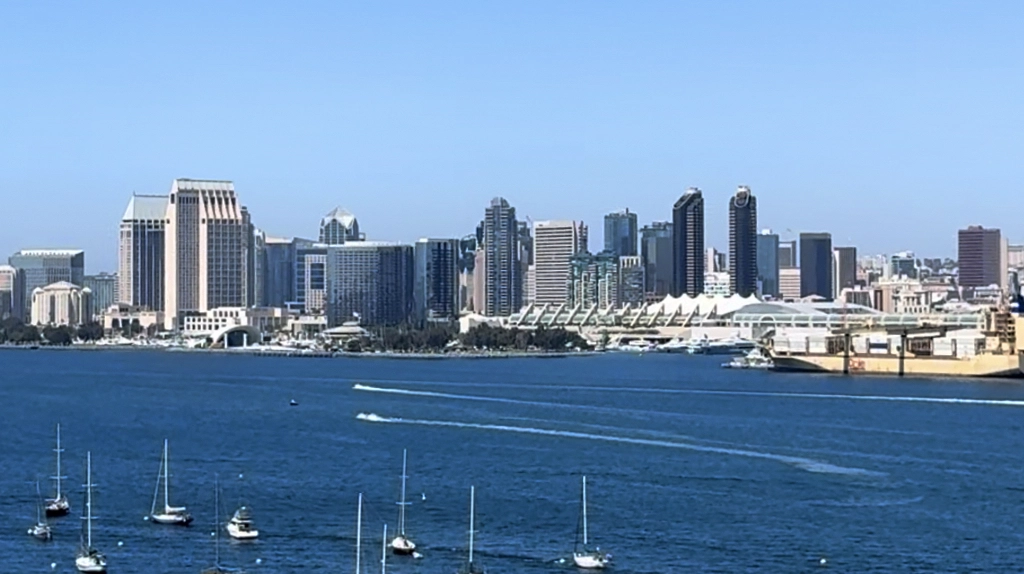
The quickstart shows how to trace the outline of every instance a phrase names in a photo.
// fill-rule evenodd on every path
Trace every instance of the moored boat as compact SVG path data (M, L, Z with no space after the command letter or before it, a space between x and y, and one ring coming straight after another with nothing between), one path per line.
M237 509L227 524L226 528L229 534L233 539L240 540L250 540L255 539L259 536L259 532L253 524L251 509L247 506L243 505Z
M399 507L399 517L398 534L391 542L391 547L393 552L398 555L412 555L416 553L416 544L407 536L405 527L406 523L406 508L409 504L406 499L407 463L407 450L403 450L403 464L401 480L401 497L398 503Z
M62 473L62 468L61 463L63 450L61 444L61 428L59 423L57 426L57 443L54 451L56 454L56 473L52 478L55 482L55 486L56 490L54 498L47 500L45 508L45 514L52 517L63 516L67 515L70 511L70 505L68 500L62 491L62 482L67 478Z
M602 569L607 567L610 563L611 558L610 554L604 553L598 548L590 549L588 535L587 494L587 485L585 475L582 479L581 513L582 535L582 541L578 533L573 555L573 562L577 567L585 569Z
M193 520L192 514L188 513L186 507L175 507L170 504L169 487L169 455L168 442L165 438L160 468L149 520L155 524L177 525L188 526ZM157 508L157 502L159 497L161 482L163 486L163 508Z
M86 512L85 520L86 531L83 543L76 556L75 565L79 572L91 574L104 574L107 570L107 563L106 558L103 554L93 547L92 538L92 523L93 519L92 508L92 490L93 486L91 476L91 451L87 455Z

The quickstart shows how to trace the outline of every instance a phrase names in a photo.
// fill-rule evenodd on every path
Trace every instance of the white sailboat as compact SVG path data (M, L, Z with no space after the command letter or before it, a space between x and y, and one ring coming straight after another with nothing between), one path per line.
M87 452L86 514L84 518L86 522L86 537L76 556L75 564L78 571L84 573L105 573L107 569L106 557L92 546L92 496L91 463L91 452Z
M589 569L601 569L607 567L611 560L611 556L602 552L598 549L592 550L588 550L588 530L586 477L582 477L582 494L581 511L582 533L582 545L578 536L574 550L573 557L575 565L580 568Z
M244 574L244 572L240 570L226 568L221 565L219 552L220 546L219 538L221 525L219 515L220 506L219 499L220 492L219 479L215 477L215 510L214 533L215 555L214 565L201 570L201 574L223 574L227 573Z
M475 486L471 486L470 506L469 527L469 535L468 558L466 563L458 570L458 574L484 574L484 569L477 566L474 562L474 547L475 525Z
M38 482L36 484L36 493L37 499L36 503L37 517L36 525L28 530L28 534L40 540L47 541L51 540L52 536L51 529L45 518L45 514L42 509L43 505L42 498Z
M391 542L392 551L396 554L401 555L411 555L415 553L417 547L415 543L407 537L405 528L406 522L406 508L409 504L406 499L407 463L407 451L403 449L403 466L401 480L401 498L399 504L399 515L398 534Z
M188 513L185 507L175 507L170 505L169 498L169 465L168 442L165 438L162 458L149 519L154 523L174 525L189 525L193 520L192 515ZM163 508L158 510L157 503L159 496L161 481L163 485Z
M62 481L67 478L62 476L61 459L61 455L63 451L61 444L60 423L57 426L57 444L55 449L57 464L56 475L50 478L55 480L56 492L54 498L47 501L45 512L47 516L62 516L67 515L70 511L70 505L67 498L62 491Z

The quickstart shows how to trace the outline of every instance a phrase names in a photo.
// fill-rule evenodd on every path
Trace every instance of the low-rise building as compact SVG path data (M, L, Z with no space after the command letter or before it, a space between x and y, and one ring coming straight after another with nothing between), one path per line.
M61 281L44 286L35 288L31 295L31 324L39 326L68 326L75 327L91 321L91 290L65 281Z
M261 333L274 333L287 327L291 317L286 309L263 307L250 308L242 307L218 307L203 313L194 313L187 315L183 318L182 334L193 337L214 335L220 331L236 327L253 327Z

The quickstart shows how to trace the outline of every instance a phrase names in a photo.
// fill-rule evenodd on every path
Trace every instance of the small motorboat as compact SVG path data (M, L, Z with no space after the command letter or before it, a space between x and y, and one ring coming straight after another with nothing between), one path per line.
M289 403L291 407L292 406L297 406L300 404L295 399L291 399Z
M722 364L722 368L739 369L773 369L773 364L770 358L762 352L759 348L755 348L742 357L734 357L731 361Z
M254 526L250 508L244 505L238 508L226 526L227 531L232 538L238 540L250 540L259 537L259 531Z

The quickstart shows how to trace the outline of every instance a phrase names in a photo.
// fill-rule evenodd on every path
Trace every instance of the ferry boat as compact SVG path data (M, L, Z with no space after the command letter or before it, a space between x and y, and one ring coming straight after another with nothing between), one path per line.
M775 370L835 373L854 375L866 374L892 376L1024 378L1024 317L1004 307L986 311L980 328L958 328L923 320L919 324L888 327L876 326L813 331L778 332L769 339L768 350Z

